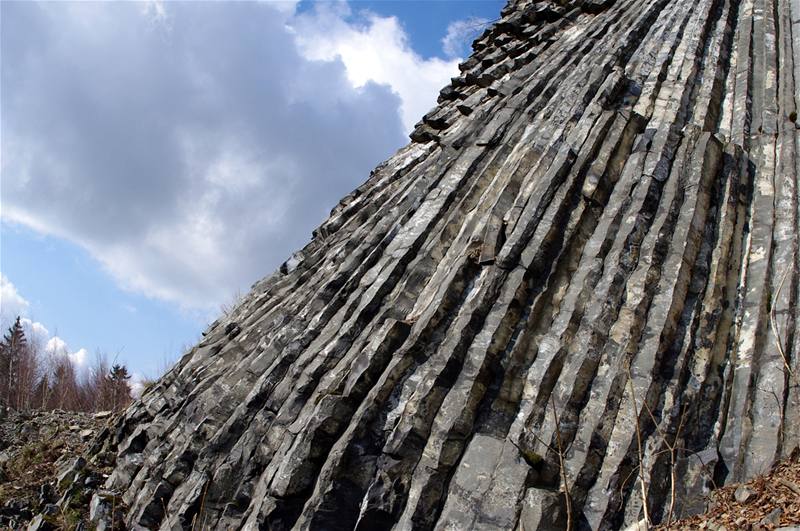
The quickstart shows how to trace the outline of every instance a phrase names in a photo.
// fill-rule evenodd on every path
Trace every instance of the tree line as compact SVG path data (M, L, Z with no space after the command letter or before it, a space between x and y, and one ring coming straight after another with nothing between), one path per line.
M21 320L18 316L0 342L0 405L16 410L49 409L90 412L110 410L118 411L126 407L132 400L131 377L124 365L108 362L106 356L98 354L87 371L81 371L66 353L42 352L41 346L27 338Z

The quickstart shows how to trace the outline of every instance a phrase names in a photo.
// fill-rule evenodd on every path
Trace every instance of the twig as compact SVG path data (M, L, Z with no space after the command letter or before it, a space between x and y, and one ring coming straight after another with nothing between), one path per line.
M689 455L696 454L704 470L704 472L706 468L710 463L706 463L702 458L701 454L698 452L693 452ZM713 469L712 473L708 474L708 478L714 490L718 490L719 488L714 479L713 474Z
M532 434L534 438L550 451L558 455L561 480L563 484L567 522L566 531L572 530L572 523L573 519L571 497L569 489L568 478L565 466L565 456L569 446L565 450L562 443L560 428L560 424L553 396L551 394L550 401L553 411L555 426L557 448L556 450L535 433ZM511 442L524 456L525 452L512 440Z
M619 490L618 488L621 498L625 487L630 479L633 475L638 473L639 465L635 465L628 474L620 485ZM667 449L663 449L653 454L652 453L653 457L657 457L670 451ZM678 451L682 450L689 451L685 449L677 449ZM620 506L621 508L622 501L620 501ZM692 452L693 454L697 452Z
M676 460L677 442L680 436L684 423L686 412L686 406L683 407L680 418L678 427L672 443L670 443L665 432L661 428L646 400L643 404L646 410L657 430L663 442L667 447L670 455L670 502L667 517L667 525L671 524L676 498L676 486L677 482L676 473Z
M775 337L775 341L778 351L782 358L785 367L790 378L794 376L782 345L781 342L778 326L776 319L776 314L777 304L773 303L770 312L770 324ZM776 301L779 297L786 279L791 269L787 268L783 276L773 300Z
M205 487L201 503L200 511L201 517L201 525L200 530L204 529L204 525L206 520L206 515L205 504L207 492L208 492L209 484L207 483Z
M671 485L671 496L667 524L671 524L674 511L674 507L676 500L676 488L677 484L676 471L676 456L677 442L680 438L684 423L686 414L686 405L684 405L675 437L672 444L666 443L670 449Z
M639 423L638 408L636 401L635 391L630 367L628 367L628 382L630 387L635 419L635 428L637 440L637 446L639 465L639 472L642 503L645 522L649 529L651 525L651 520L649 515L649 511L647 503L647 496L643 465L642 441L641 428Z
M192 531L194 531L195 527L195 523L197 520L198 514L201 515L202 520L200 522L200 530L202 531L204 522L204 515L206 495L208 491L209 484L207 482L204 488L198 513L194 515L192 525Z
M560 424L554 399L551 393L551 404L553 412L556 429L556 439L558 447L559 464L563 483L567 517L567 531L571 531L572 527L572 509L570 491L569 493L568 479L564 463L564 455L561 438L560 429Z
M162 519L166 519L167 517L168 512L167 511L167 507L164 500L164 496L160 497L160 501L163 509L163 515Z

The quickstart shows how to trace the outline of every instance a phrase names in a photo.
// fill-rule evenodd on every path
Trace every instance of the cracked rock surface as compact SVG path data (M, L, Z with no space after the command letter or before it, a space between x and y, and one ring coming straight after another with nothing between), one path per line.
M364 184L341 201L307 246L263 280L120 419L105 441L118 459L104 488L122 494L128 527L236 529L560 529L566 524L567 506L578 529L619 529L644 519L663 521L671 504L676 517L698 513L713 486L743 481L765 471L800 444L798 273L797 107L800 85L800 0L511 0L499 19L473 44L474 52L411 135L412 142L374 170Z

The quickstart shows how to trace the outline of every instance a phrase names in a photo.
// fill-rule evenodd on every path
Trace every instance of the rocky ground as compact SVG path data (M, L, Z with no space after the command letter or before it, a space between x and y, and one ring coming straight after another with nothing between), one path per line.
M124 508L114 496L99 489L111 469L111 458L102 455L90 457L90 449L95 438L111 421L111 414L107 412L93 415L58 411L24 413L0 412L0 529L70 530L123 528L120 519ZM714 492L708 512L659 528L664 531L691 530L730 531L736 530L761 531L780 529L800 529L800 513L800 451L796 451L790 458L780 463L768 473L747 483L725 486ZM117 520L116 526L104 524L99 527L90 522L90 511L108 511L110 507L112 518L105 518L106 522Z
M670 526L664 526L658 529L671 531L688 530L730 531L762 531L778 529L800 531L800 471L800 451L796 450L791 457L775 466L770 472L747 483L728 485L713 492L709 512L677 522Z
M92 495L105 480L109 471L108 463L102 463L96 457L91 463L83 458L93 440L111 420L111 413L84 414L57 410L21 413L0 411L0 529L62 529L77 530L95 528L88 524L89 502Z

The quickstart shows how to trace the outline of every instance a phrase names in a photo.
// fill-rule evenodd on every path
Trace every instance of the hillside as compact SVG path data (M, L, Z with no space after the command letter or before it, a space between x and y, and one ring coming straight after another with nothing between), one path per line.
M711 491L762 475L800 446L798 297L797 76L800 59L800 3L786 0L513 0L473 46L474 52L415 129L408 144L371 172L367 180L337 205L306 246L260 282L101 437L96 449L116 456L103 487L126 507L125 523L129 528L208 529L622 529L641 521L654 524L703 512Z

